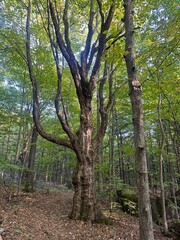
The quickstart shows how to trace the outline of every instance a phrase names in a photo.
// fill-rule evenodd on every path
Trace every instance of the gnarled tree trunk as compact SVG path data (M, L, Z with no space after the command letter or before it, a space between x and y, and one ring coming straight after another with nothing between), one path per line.
M96 217L95 207L96 203L94 184L94 161L95 157L92 136L92 125L91 100L85 98L84 103L81 107L80 126L78 134L78 144L75 144L75 150L77 157L77 168L75 176L73 180L74 187L75 191L73 205L72 213L71 214L71 218L86 220L95 221Z

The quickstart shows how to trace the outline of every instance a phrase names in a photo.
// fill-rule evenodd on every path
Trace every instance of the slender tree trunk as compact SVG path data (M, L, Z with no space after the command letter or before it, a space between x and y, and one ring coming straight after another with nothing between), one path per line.
M25 172L25 191L29 192L33 192L34 190L34 168L35 160L36 150L36 146L38 138L38 133L36 128L34 124L33 126L31 139L31 143L29 152L28 161L28 166L27 164L28 171Z
M8 135L6 143L6 147L5 156L4 158L7 162L8 158L10 144L11 134L11 129L12 125L11 127L12 122L12 118L10 118L9 121L9 127L7 131L8 133L7 132Z
M103 190L103 177L101 167L100 167L102 163L103 157L103 153L102 144L98 144L97 148L97 152L96 163L98 167L97 170L97 176L98 188L98 192L102 192ZM99 94L99 90L97 90L97 129L100 129L101 123L101 118L99 110L100 104Z
M24 101L25 95L24 91L24 87L23 85L22 98L20 112L20 116L19 129L18 133L17 146L15 161L17 163L18 161L21 148L21 140L20 142L21 138L22 123L23 117L23 111Z
M175 186L176 186L174 172L173 166L170 165L171 182L171 187L170 185L172 197L174 202L174 214L176 221L179 221L180 220L179 217L178 209L178 205L176 197L176 193L175 195L176 191Z
M160 146L160 154L159 158L160 172L159 171L160 177L160 182L161 196L162 210L163 224L164 232L167 233L168 231L168 227L166 214L165 197L164 182L164 178L163 174L164 170L163 161L163 152L165 147L166 141L166 137L164 128L163 123L161 117L161 103L162 99L161 98L161 94L159 94L158 105L158 114L159 122L161 133L162 138Z
M110 128L109 141L109 169L110 185L112 189L114 186L115 169L115 165L114 152L114 116L113 109L112 107L111 118L111 124Z
M136 153L136 165L137 177L138 197L140 228L140 240L154 240L152 216L149 192L148 177L148 173L147 166L145 145L144 134L144 126L142 105L141 90L141 86L138 80L136 71L134 55L134 35L133 12L134 14L133 7L133 0L124 0L125 13L124 17L125 25L125 35L126 39L125 48L125 58L128 76L129 86L129 93L131 101L133 118L134 134L134 141Z
M23 151L21 157L21 164L22 168L19 175L18 184L16 192L17 196L19 193L20 187L23 177L24 172L24 168L26 167L28 155L28 151L30 138L30 134L28 130L28 129L28 125L26 126L27 128L25 131L24 129L25 134L24 132L24 138ZM23 128L25 129L25 127Z
M118 150L119 166L119 175L120 177L123 181L125 184L125 170L124 161L122 147L123 142L123 138L121 130L119 126L119 121L117 111L115 115L116 120L116 124L117 132L116 130L117 142Z

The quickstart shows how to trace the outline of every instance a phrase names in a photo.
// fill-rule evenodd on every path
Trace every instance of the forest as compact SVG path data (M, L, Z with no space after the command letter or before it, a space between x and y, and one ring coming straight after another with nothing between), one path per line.
M180 6L178 0L55 0L1 0L0 5L0 157L0 240L58 240L80 239L85 240L161 240L180 239L180 105L179 36Z

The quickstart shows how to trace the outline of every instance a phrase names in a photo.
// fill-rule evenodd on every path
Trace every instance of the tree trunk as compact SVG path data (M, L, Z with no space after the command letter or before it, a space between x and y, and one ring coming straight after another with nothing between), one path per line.
M97 220L96 206L95 189L93 171L93 160L89 161L87 156L82 156L82 159L78 161L77 171L73 181L75 193L74 192L73 207L72 212L70 216L73 219L79 219L93 222Z
M125 13L124 17L125 25L125 35L126 39L125 48L125 55L124 55L126 63L127 71L128 75L129 87L130 92L129 93L131 101L133 118L134 134L134 141L136 153L136 166L137 176L138 198L139 211L140 229L140 240L154 240L152 216L150 201L148 179L148 173L147 166L145 145L144 136L144 126L142 105L141 92L141 86L138 80L135 66L134 51L134 35L133 12L134 14L133 7L133 0L124 0Z
M97 177L96 181L98 182L98 192L103 192L103 176L102 172L101 167L100 167L103 161L103 144L98 144L97 146L97 150L96 150L97 152L96 163L98 167L97 168L97 174L96 179ZM97 129L100 129L101 123L101 118L99 110L100 105L99 92L99 88L97 91Z
M29 192L33 192L34 190L34 167L35 161L36 149L36 145L38 138L38 133L36 128L34 124L32 131L31 143L28 159L28 171L26 171L25 176L25 191Z
M80 219L93 222L98 220L99 216L97 210L95 192L94 169L94 163L96 156L94 149L92 138L92 123L91 100L86 99L81 109L80 124L79 138L78 139L79 144L75 144L77 159L77 169L73 181L75 193L74 192L73 207L70 217L74 219Z
M165 147L166 141L166 136L162 120L161 115L161 104L162 100L161 98L161 94L159 94L158 105L158 115L160 128L162 139L161 138L160 149L159 164L159 168L160 184L161 194L162 212L162 217L164 232L167 233L168 231L168 226L166 214L165 197L164 182L164 178L163 174L164 170L164 166L163 161L164 163L163 156L163 152ZM158 78L159 82L159 87L160 85L160 81ZM160 91L160 88L159 89Z

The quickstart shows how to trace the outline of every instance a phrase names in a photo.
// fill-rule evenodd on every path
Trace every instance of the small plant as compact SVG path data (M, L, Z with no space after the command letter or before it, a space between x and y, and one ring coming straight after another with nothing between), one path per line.
M137 212L137 204L134 202L127 199L124 199L124 204L127 208L129 214L130 213L132 215L136 214Z

